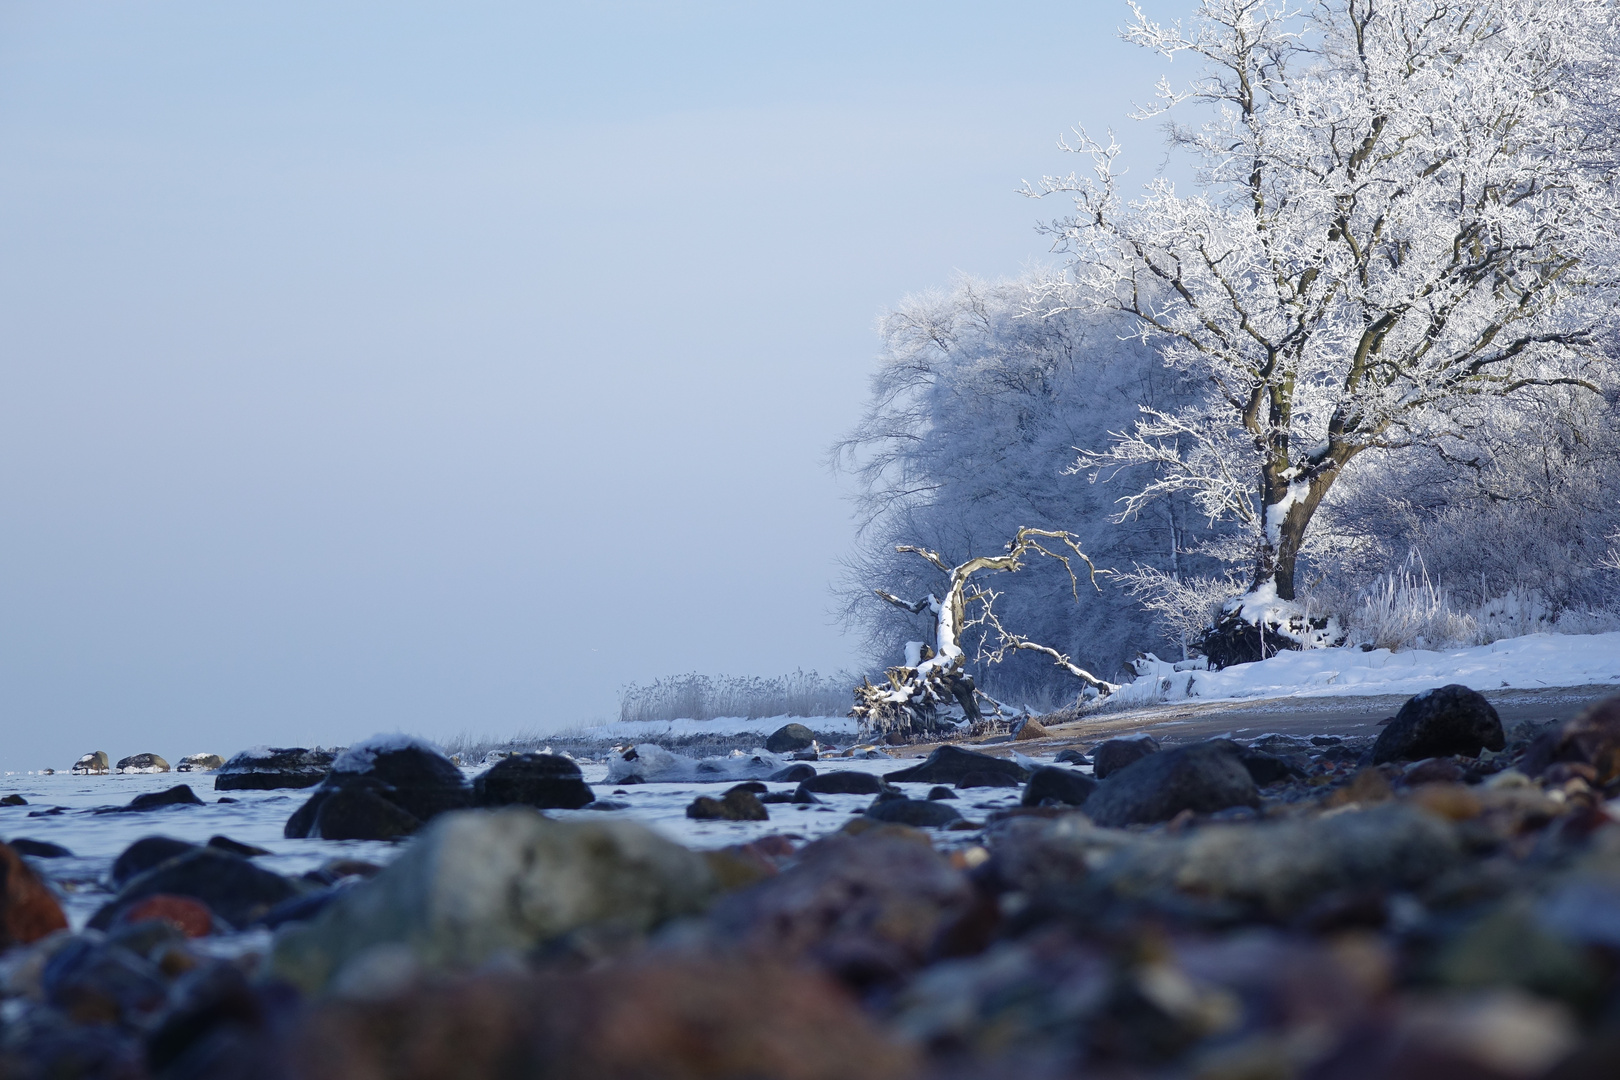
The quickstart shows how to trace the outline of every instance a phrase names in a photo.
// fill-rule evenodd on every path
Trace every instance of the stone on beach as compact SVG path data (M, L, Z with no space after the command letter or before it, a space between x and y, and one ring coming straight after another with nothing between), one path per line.
M136 796L129 804L119 809L124 812L141 812L155 810L171 806L198 806L205 805L188 785L178 785L159 792L151 792Z
M352 887L310 922L287 928L278 937L271 960L272 971L309 991L324 987L343 967L371 949L404 949L415 963L429 969L477 966L499 952L522 952L570 931L602 922L622 931L644 932L674 917L701 911L716 886L705 859L639 824L616 820L557 822L523 806L446 814L421 833L397 860L371 880Z
M924 761L912 767L888 773L885 778L890 783L914 782L921 783L955 784L971 773L987 773L1004 775L1020 783L1028 778L1030 770L1013 760L1000 758L950 745L943 745L932 751Z
M1499 751L1505 748L1505 735L1497 711L1480 693L1460 684L1450 684L1415 696L1408 700L1379 735L1372 749L1373 764L1454 755L1476 756L1483 749Z
M186 772L202 772L219 770L225 763L224 759L217 754L205 753L184 756L177 767L177 771Z
M258 747L235 754L215 774L215 789L219 791L295 789L315 786L325 778L339 752L333 749L292 747Z
M1160 752L1160 745L1157 740L1146 734L1134 737L1110 739L1099 744L1091 750L1094 777L1100 780L1151 754Z
M115 889L121 888L134 877L185 853L196 850L198 845L171 837L154 835L142 838L129 845L114 861L111 868L109 878Z
M170 764L159 755L151 753L141 753L118 760L114 770L119 773L128 773L145 774L170 772Z
M1216 740L1147 755L1108 776L1086 802L1084 809L1099 825L1110 826L1167 821L1186 809L1195 813L1211 813L1235 806L1259 806L1260 798L1255 783L1241 760L1239 748L1228 740Z
M333 763L332 770L311 794L310 799L290 817L283 832L287 838L362 839L388 839L409 834L441 813L466 807L472 804L473 791L462 773L439 749L420 742L391 736L379 736L350 748Z
M878 821L900 824L918 828L947 826L962 819L960 813L941 800L916 800L902 797L878 800L865 811L866 816Z
M213 848L199 846L163 860L125 880L114 899L105 904L90 920L90 927L102 930L115 923L131 905L154 895L169 894L192 898L206 905L217 916L239 930L246 927L275 906L307 889L242 857Z
M814 733L807 727L798 723L789 723L778 729L768 736L765 742L765 749L773 753L784 754L811 748L815 742Z
M1094 778L1076 770L1053 766L1046 766L1035 770L1025 788L1022 798L1022 805L1031 807L1038 806L1049 800L1059 803L1075 806L1082 806L1099 785Z
M0 953L13 946L29 944L69 925L67 919L54 895L35 872L11 846L0 843Z
M53 843L25 838L14 837L7 842L19 854L35 858L55 858L72 857L72 851L65 847Z
M104 775L110 773L111 769L108 755L103 751L96 751L87 754L78 759L70 769L71 775Z
M543 809L553 808L576 809L595 801L592 789L584 782L578 764L570 758L559 755L538 753L522 753L506 757L475 777L473 783L474 804L489 807L521 804Z
M768 820L770 815L756 793L745 786L739 785L727 791L720 800L700 795L687 807L685 813L688 818L701 820L757 821Z
M886 789L888 785L885 779L871 773L850 770L825 772L805 779L799 783L798 790L805 793L824 794L876 794Z

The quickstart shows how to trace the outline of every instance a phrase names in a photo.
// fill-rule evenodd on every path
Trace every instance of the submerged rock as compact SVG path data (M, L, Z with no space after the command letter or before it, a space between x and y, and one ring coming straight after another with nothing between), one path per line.
M1094 747L1091 753L1094 777L1100 780L1151 754L1160 752L1161 747L1157 740L1146 734L1134 737L1107 740Z
M798 783L818 775L816 768L806 763L795 763L769 775L765 779L771 782L786 783Z
M72 857L73 853L65 847L53 843L23 838L12 838L8 843L18 854L35 858L51 858Z
M796 723L788 723L774 732L765 740L765 749L773 753L783 754L812 748L815 743L814 733L804 725Z
M876 794L888 788L885 779L871 773L855 771L831 771L809 777L800 782L798 790L805 793L828 794Z
M70 769L71 775L102 775L109 774L111 770L108 755L103 751L96 751L87 754L78 759Z
M1019 781L1007 772L975 770L967 773L957 780L955 785L957 789L987 788L1015 788L1019 786Z
M1198 813L1211 813L1235 806L1259 806L1259 793L1234 744L1224 739L1147 755L1114 773L1101 783L1085 804L1084 811L1100 825L1109 826L1166 821L1186 809Z
M866 816L878 821L918 827L944 827L962 819L960 813L941 800L917 800L900 797L885 799L880 798L865 811Z
M13 847L0 843L0 953L13 946L31 943L68 926L67 920L59 904L50 890Z
M474 803L479 806L492 807L519 804L541 808L577 809L595 801L593 790L584 782L578 765L573 759L560 755L535 753L509 755L475 777L473 783Z
M1461 684L1450 684L1415 696L1407 701L1379 735L1372 749L1373 764L1454 755L1477 756L1482 749L1499 751L1505 748L1505 736L1498 713L1481 694Z
M228 760L216 773L215 790L266 790L307 788L319 784L328 773L339 751L330 749L293 747L289 748L261 746L240 752Z
M727 791L720 800L700 795L687 808L685 813L688 818L702 820L755 821L769 820L769 814L758 795L747 787L740 785Z
M498 810L451 813L436 821L395 861L374 878L350 888L311 921L282 931L271 958L272 972L310 991L323 987L346 965L372 950L401 955L428 969L474 967L498 952L521 952L577 928L604 922L627 932L646 931L673 917L700 911L716 886L704 858L635 823L620 820L554 821L525 806Z
M469 807L474 794L461 771L435 746L401 736L378 736L350 748L333 763L332 770L284 827L286 838L389 839L414 832L422 824L447 811Z
M1048 800L1067 805L1082 806L1098 786L1098 782L1092 777L1074 770L1053 766L1045 766L1034 771L1023 793L1022 805L1032 807L1041 805Z
M116 769L117 773L127 773L146 774L170 772L170 764L160 756L152 753L142 753L121 759L117 762Z
M129 804L119 809L123 812L143 812L170 806L197 806L206 805L193 791L188 785L178 785L163 791L147 793L135 797Z
M175 857L197 849L198 845L186 841L164 836L149 836L135 841L116 858L112 866L109 877L114 888L119 889L136 876Z
M224 759L215 753L190 754L183 758L177 767L177 771L186 772L202 772L219 770L225 763Z
M1012 760L1000 758L950 745L936 747L921 764L887 774L885 779L892 783L912 782L925 783L955 784L971 773L984 773L1004 775L1021 784L1030 774L1030 770Z

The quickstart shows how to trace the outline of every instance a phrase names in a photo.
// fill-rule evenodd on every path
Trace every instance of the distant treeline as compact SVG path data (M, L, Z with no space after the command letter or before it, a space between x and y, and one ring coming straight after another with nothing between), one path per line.
M646 685L631 684L621 692L621 721L655 721L685 719L704 721L722 717L761 718L775 716L844 716L852 705L852 688L859 677L845 672L827 676L802 670L776 677L742 676L714 676L691 673L663 678Z

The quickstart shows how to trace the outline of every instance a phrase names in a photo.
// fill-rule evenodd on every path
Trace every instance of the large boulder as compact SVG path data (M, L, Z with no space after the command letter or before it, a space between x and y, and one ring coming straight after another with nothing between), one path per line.
M50 890L11 846L0 843L0 953L16 945L27 944L67 927L68 923L60 905Z
M119 773L148 774L170 772L170 764L159 755L151 753L142 753L119 759L114 770Z
M912 767L887 774L885 779L892 783L911 782L938 784L955 784L971 773L979 772L1005 775L1020 783L1028 778L1030 770L1014 761L964 749L946 744L937 748L921 763Z
M1074 806L1082 806L1098 787L1098 783L1094 778L1076 770L1053 766L1046 766L1035 770L1025 788L1022 798L1022 805L1030 807L1040 806L1047 801Z
M479 806L492 807L519 804L541 808L577 809L595 801L592 790L584 781L577 762L565 756L539 753L522 753L506 757L475 777L473 784L474 803Z
M644 932L674 917L701 911L716 886L706 860L641 825L621 820L554 821L525 806L498 810L449 813L426 829L397 860L371 880L349 888L311 921L282 930L271 957L271 971L310 992L325 986L344 966L366 954L403 956L428 969L473 968L499 953L525 953L543 942L584 927L602 923L619 932Z
M1093 774L1100 780L1149 755L1160 751L1160 745L1152 736L1140 735L1135 737L1106 740L1092 749Z
M416 830L410 819L422 824L445 812L470 806L474 793L459 768L434 745L403 736L377 736L350 748L333 762L331 772L316 788L307 802L289 818L283 833L288 838L363 839L390 839ZM330 809L324 804L335 799Z
M1505 735L1498 713L1481 694L1461 684L1450 684L1415 696L1407 701L1378 737L1372 749L1373 764L1454 755L1477 756L1482 749L1499 751L1505 748Z
M177 766L177 771L186 772L199 772L214 771L220 769L225 763L224 759L217 754L205 753L186 755Z
M773 753L781 754L810 749L815 743L814 734L809 728L797 723L790 723L778 729L769 736L765 743L765 749Z
M1187 809L1195 813L1211 813L1234 806L1258 806L1260 801L1256 784L1241 760L1239 747L1227 740L1212 741L1149 755L1108 776L1085 803L1085 812L1100 825L1114 827L1130 824L1166 821Z
M1539 775L1557 763L1585 764L1593 769L1600 784L1607 784L1620 776L1620 694L1596 703L1578 715L1539 735L1527 750L1520 765L1521 770L1533 776Z
M289 748L260 746L243 751L233 756L216 772L215 789L220 791L235 790L266 790L314 787L325 778L340 751L330 749L293 747Z
M105 929L117 922L121 915L136 902L157 895L186 896L204 903L215 915L237 928L245 927L277 905L305 891L295 883L240 856L211 847L198 847L161 861L126 880L113 900L101 908L90 920L90 928Z
M87 754L78 759L70 769L71 775L105 775L110 773L111 769L108 755L103 751L96 751Z

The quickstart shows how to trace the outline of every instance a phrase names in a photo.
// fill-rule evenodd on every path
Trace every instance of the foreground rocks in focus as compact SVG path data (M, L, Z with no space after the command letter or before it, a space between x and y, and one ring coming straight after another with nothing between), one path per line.
M307 990L319 989L369 950L382 949L373 956L400 955L428 970L473 967L500 952L521 952L586 925L607 924L618 931L642 933L676 916L700 912L716 887L705 859L644 827L627 821L561 822L547 819L529 808L447 814L419 836L405 853L370 881L349 888L311 922L282 932L270 961L276 974Z
M215 789L219 791L295 789L315 786L325 778L338 754L338 750L318 748L258 747L235 754L216 772Z

